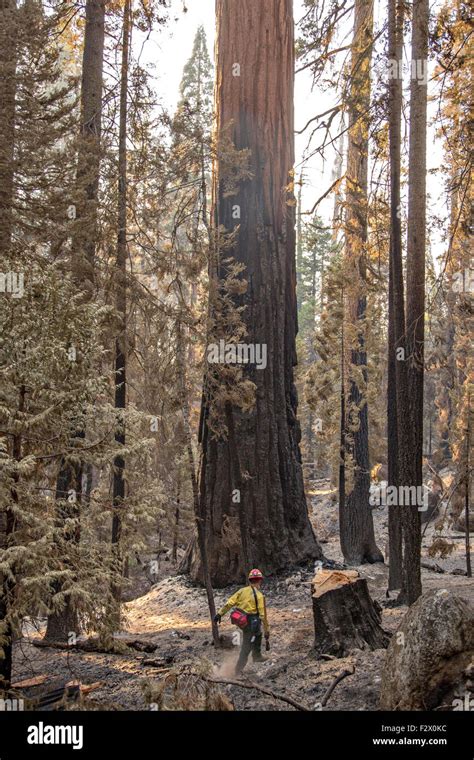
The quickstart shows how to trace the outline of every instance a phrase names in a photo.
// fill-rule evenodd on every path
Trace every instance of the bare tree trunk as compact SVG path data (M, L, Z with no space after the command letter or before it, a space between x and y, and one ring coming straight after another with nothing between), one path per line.
M334 181L342 178L342 173L344 154L344 147L345 125L344 110L341 111L340 128L341 131L336 150L337 150L336 158L334 164L331 180ZM334 196L334 203L332 221L332 240L337 243L338 233L341 224L340 220L341 210L343 207L343 194L340 182Z
M407 254L407 287L406 334L408 377L408 397L410 401L410 416L409 421L413 443L413 477L410 486L422 486L424 346L425 274L426 201L426 138L427 116L427 61L429 6L428 0L414 0L412 19L412 62L410 98L409 163ZM408 603L412 604L422 594L420 565L421 537L420 514L416 505L403 507L404 569L404 588Z
M397 333L394 313L396 308L393 258L397 258L397 266L402 270L402 247L400 210L401 206L400 185L401 159L401 118L403 93L402 88L403 23L404 5L397 0L389 0L388 27L388 55L389 63L396 61L397 75L390 78L388 97L390 182L390 239L388 363L387 409L388 485L400 486L398 461L399 455L396 373L396 361ZM388 511L389 555L389 570L388 589L400 589L402 585L402 523L399 506L389 505Z
M117 411L117 424L115 440L121 447L125 447L125 433L126 385L127 344L126 324L127 300L126 266L127 262L127 157L126 150L127 128L129 57L131 30L131 0L125 0L123 15L123 31L120 94L118 174L118 227L115 281L115 309L120 322L120 329L115 342L115 397L114 404ZM117 454L114 459L113 490L112 547L114 558L114 577L111 589L116 605L116 621L114 629L118 629L120 621L120 606L122 590L121 578L123 561L121 547L123 512L125 505L125 481L124 477L125 461L123 454Z
M346 236L346 261L351 274L347 297L348 314L351 325L355 325L355 337L351 342L349 376L349 391L346 410L346 443L353 462L353 485L346 497L344 506L340 511L340 535L342 552L347 563L357 565L366 562L383 561L383 556L375 542L372 513L369 502L370 484L368 408L366 393L367 384L366 321L367 296L366 291L366 272L368 165L368 140L370 120L370 72L373 31L373 0L356 0L354 12L354 27L352 49L351 76L348 110L349 118L349 139L347 173L346 177L347 187Z
M179 534L180 510L180 503L181 483L181 479L179 471L178 473L177 490L175 511L175 515L173 535L172 557L172 561L176 564L177 560L178 542Z
M346 428L345 424L346 418L346 374L345 359L346 349L345 342L344 317L341 324L341 376L340 399L340 450L339 465L338 488L338 506L339 524L341 524L346 508L346 484L345 479L346 457ZM342 302L344 302L344 291L342 291Z
M302 171L298 182L297 207L296 230L296 267L297 289L297 309L299 314L301 308L302 296L301 288L302 278L303 252L302 227L302 197L303 177L303 173Z
M466 573L467 577L472 577L471 555L470 544L470 458L470 417L471 413L470 402L470 395L468 392L467 415L466 444L465 461L465 542L466 564Z
M237 302L246 307L243 316L248 332L246 343L267 345L267 369L246 369L246 374L256 385L256 408L246 414L234 407L233 416L241 473L246 473L248 498L237 504L231 501L237 463L232 461L232 448L227 440L217 440L208 434L206 409L202 414L203 478L204 508L209 526L206 536L211 577L216 585L222 586L245 577L242 543L240 511L244 511L250 533L250 555L266 573L323 556L310 526L304 491L299 445L301 434L296 414L297 398L292 371L296 362L295 339L297 329L294 210L287 188L292 179L294 155L293 96L294 64L293 10L291 0L239 0L217 0L216 84L217 134L222 135L232 120L231 136L237 149L250 149L251 178L241 183L236 195L229 197L222 181L222 164L217 160L214 191L217 221L229 231L239 225L234 246L225 253L245 265L248 290ZM202 577L200 564L192 562L193 577ZM232 543L226 530L230 524L236 535ZM240 209L240 218L236 222L235 206Z

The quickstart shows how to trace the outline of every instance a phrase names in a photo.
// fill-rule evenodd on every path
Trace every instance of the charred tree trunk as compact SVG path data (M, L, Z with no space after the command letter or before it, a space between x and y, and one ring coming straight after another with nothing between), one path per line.
M355 326L355 334L351 342L349 376L349 388L344 425L346 445L353 462L353 481L351 490L346 496L344 505L340 512L340 535L342 552L347 563L357 565L366 562L383 561L383 556L375 542L372 513L369 502L370 483L368 409L366 394L367 382L366 325L367 296L366 291L366 272L368 165L368 147L370 96L370 70L373 32L373 0L355 0L351 72L351 80L348 106L349 122L349 145L348 149L346 213L346 262L350 273L347 304L350 323Z
M327 654L336 657L345 657L354 649L368 649L372 650L388 647L389 635L381 627L380 607L370 597L366 579L358 577L356 571L343 572L322 571L316 575L312 587L313 614L315 631L315 652L319 655Z
M424 342L425 278L426 198L426 138L427 116L427 60L429 7L428 0L414 0L412 19L412 58L410 98L409 161L408 204L406 340L407 348L408 396L410 403L410 413L409 422L412 439L413 478L410 486L422 486L423 422ZM404 589L408 603L412 604L421 594L421 570L420 566L421 536L420 514L417 505L403 507L404 566Z
M388 471L388 484L396 487L400 486L398 465L399 451L397 406L396 363L397 334L395 322L395 310L398 306L395 301L394 267L393 260L396 256L400 272L402 267L402 246L400 208L401 137L402 87L403 25L403 5L396 0L389 0L388 29L388 62L396 62L398 76L390 77L388 97L390 184L390 237L388 354L387 419ZM389 557L389 570L388 589L400 589L402 585L402 522L399 507L391 504L388 508Z
M72 270L76 284L90 297L94 278L94 262L97 233L97 203L100 167L104 34L105 0L87 0L82 69L81 102L81 123L78 150L77 176L78 200L76 211L77 223L72 242L73 255ZM77 541L79 536L80 511L83 465L67 456L62 456L56 483L56 526L59 531L68 519L77 521L77 529L64 536L67 541ZM67 593L60 608L55 609L54 597L65 589L59 579L52 585L53 611L49 614L45 636L49 640L67 641L69 631L79 633L79 620ZM72 424L71 447L77 445L86 435L80 419L73 419ZM75 497L71 503L72 493Z
M465 489L464 501L465 515L465 543L466 565L466 573L467 577L472 577L471 555L470 538L470 495L471 491L470 484L470 451L471 437L470 433L471 427L470 413L471 415L470 402L470 395L468 392L467 419L465 458L465 481L464 485Z
M340 366L341 370L340 405L340 451L338 477L338 507L339 525L343 521L346 508L346 481L345 477L346 467L346 431L345 427L346 415L346 374L345 359L346 349L345 342L344 317L341 323L341 362ZM342 304L344 301L344 291L342 288Z
M301 434L296 414L297 400L293 371L296 362L295 337L297 333L294 210L293 194L287 191L292 178L294 155L293 122L294 38L291 0L239 0L217 0L216 86L217 132L221 136L232 121L231 136L237 149L249 149L252 178L241 182L236 195L229 197L222 179L221 162L217 161L214 183L216 222L230 231L239 225L234 246L225 253L246 266L247 293L238 302L246 307L243 316L248 332L245 342L267 346L267 365L265 369L246 368L245 373L256 385L256 406L252 412L244 413L234 407L232 412L242 478L245 472L245 498L235 505L232 500L236 464L229 441L214 439L207 429L207 413L203 409L201 435L203 447L203 486L207 549L210 573L215 585L222 586L242 579L246 570L242 553L241 510L249 526L251 559L266 573L323 556L310 526L304 491L299 445ZM193 562L192 574L202 578L199 562ZM229 543L226 528L230 525L237 536Z
M115 342L115 394L114 403L117 414L115 440L119 447L124 447L126 438L125 427L127 344L126 322L127 306L127 155L126 150L127 128L129 57L131 30L131 0L126 0L123 13L123 33L120 90L118 174L118 210L117 221L118 225L115 279L115 307L120 326ZM125 505L125 480L124 476L125 462L124 455L120 453L114 457L113 488L112 547L114 562L111 591L116 605L114 630L118 629L120 620L120 606L122 590L121 577L123 573L123 561L121 547L123 512Z

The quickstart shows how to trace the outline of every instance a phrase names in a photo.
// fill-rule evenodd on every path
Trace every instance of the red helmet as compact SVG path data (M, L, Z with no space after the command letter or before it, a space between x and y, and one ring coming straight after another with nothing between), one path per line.
M249 580L262 579L263 579L263 575L261 571L260 570L255 568L250 571L249 576L248 575Z

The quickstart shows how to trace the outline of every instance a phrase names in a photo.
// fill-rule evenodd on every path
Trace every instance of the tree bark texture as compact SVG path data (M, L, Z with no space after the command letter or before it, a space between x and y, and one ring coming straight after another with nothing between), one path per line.
M373 0L356 0L354 11L354 25L351 64L351 77L348 101L349 135L346 187L345 257L347 268L350 274L347 292L347 314L353 334L350 341L349 389L344 419L340 421L345 428L345 442L352 459L353 469L351 490L346 495L344 506L340 510L340 530L341 546L345 560L349 564L357 565L367 562L383 561L383 557L375 542L372 513L369 502L370 481L368 411L366 393L367 379L366 324L367 297L366 292L366 260L368 199L368 141L370 121L370 98L371 94L370 75L373 29Z
M294 51L293 9L291 0L217 0L216 88L217 136L222 135L229 126L236 149L250 149L251 179L240 182L236 196L226 197L219 158L216 163L214 181L215 222L230 231L238 227L234 248L224 253L245 265L244 275L249 287L238 303L246 306L243 316L248 332L245 342L267 345L267 369L246 368L245 373L256 385L256 406L249 414L234 408L230 410L232 424L231 435L225 440L214 438L207 429L205 409L201 434L204 452L204 514L210 571L214 585L222 586L242 579L247 570L242 548L248 539L245 555L266 573L323 556L310 525L305 498L299 445L301 436L293 371L296 361L295 339L297 327L294 196L288 186L292 184L294 155L293 116ZM241 483L241 503L233 504L232 493ZM240 207L240 219L233 218L235 206ZM200 575L200 568L194 563L193 575ZM248 537L240 535L248 528Z
M422 486L423 426L424 340L425 282L426 208L426 139L427 117L427 63L429 7L428 0L414 0L412 16L412 63L410 93L409 162L408 201L406 332L408 383L408 395L410 403L410 413L409 422L412 439L413 475L410 486ZM405 592L410 605L422 594L420 562L421 542L421 528L420 515L417 506L404 507L403 514Z
M77 222L75 233L73 237L73 272L84 288L87 284L90 290L94 279L94 264L97 239L97 204L99 184L101 149L103 74L104 42L105 32L105 10L106 0L87 0L82 68L81 99L81 121L78 157L77 179L79 196L76 212Z
M403 5L396 0L389 0L388 17L388 55L389 63L396 60L399 76L390 78L388 96L390 185L390 227L389 300L387 410L387 435L388 481L389 485L399 486L399 449L397 411L396 363L397 335L395 309L401 306L395 302L394 265L392 260L397 259L398 272L402 271L401 205L400 186L401 158L401 138L402 86L401 66L403 51ZM388 589L399 589L402 585L402 520L399 507L391 504L388 508L389 572ZM404 313L403 294L402 305Z

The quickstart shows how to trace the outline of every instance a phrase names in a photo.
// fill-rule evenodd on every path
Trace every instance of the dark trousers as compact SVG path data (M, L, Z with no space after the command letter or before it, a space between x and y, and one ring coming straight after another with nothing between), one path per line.
M249 623L242 631L243 638L239 656L236 667L236 673L242 672L246 665L251 652L254 660L258 660L261 656L262 633L261 628L261 622L257 615L248 615ZM251 621L255 621L253 625ZM252 628L256 628L256 632Z

